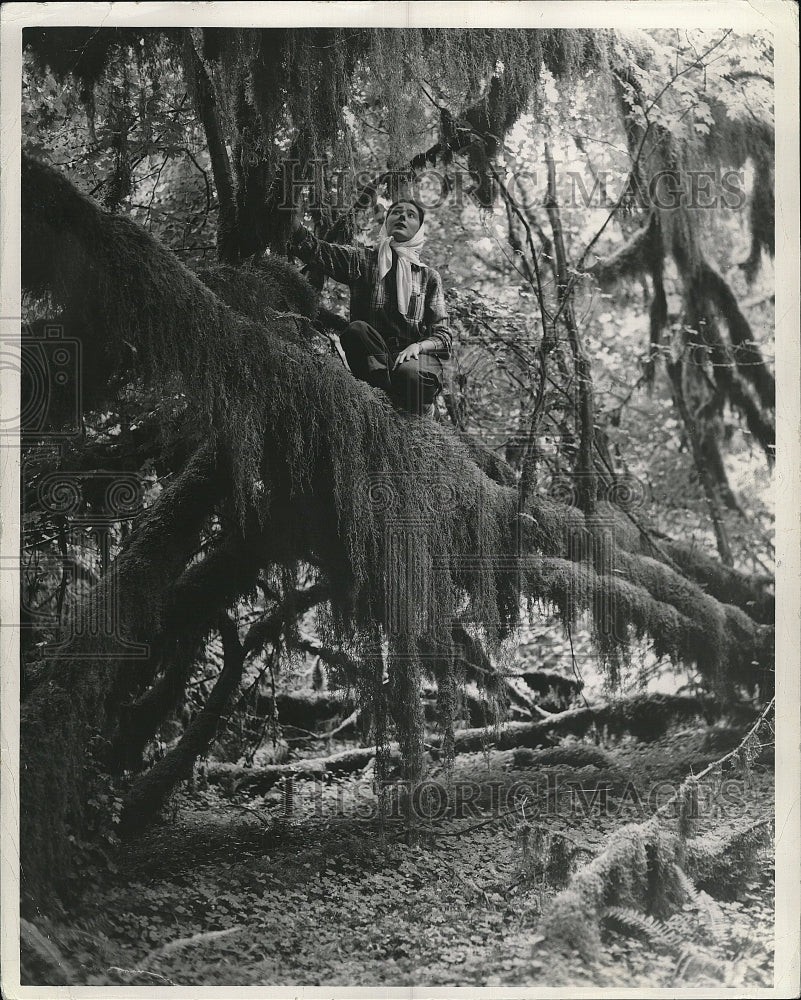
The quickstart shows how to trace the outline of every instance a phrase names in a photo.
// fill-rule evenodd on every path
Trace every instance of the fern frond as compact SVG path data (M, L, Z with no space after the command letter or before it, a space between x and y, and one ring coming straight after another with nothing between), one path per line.
M691 879L680 865L673 863L672 870L676 880L681 890L687 898L690 901L697 906L699 905L698 899L699 893L695 885Z
M723 911L715 899L702 890L698 890L698 896L702 911L706 915L708 923L708 928L712 937L716 941L720 941L725 937L727 922Z
M722 985L726 978L726 966L693 946L689 945L682 952L678 958L674 974L674 979L679 982L687 980L691 978L695 980L701 978L717 985Z
M663 935L666 929L665 925L659 920L651 915L646 915L631 907L617 906L610 906L601 911L600 917L604 923L612 924L615 929L634 936L638 936L647 940L653 942Z
M721 940L725 933L726 922L722 909L714 899L707 893L697 888L691 878L678 864L674 863L672 867L675 880L688 899L693 905L706 919L707 930L715 940Z

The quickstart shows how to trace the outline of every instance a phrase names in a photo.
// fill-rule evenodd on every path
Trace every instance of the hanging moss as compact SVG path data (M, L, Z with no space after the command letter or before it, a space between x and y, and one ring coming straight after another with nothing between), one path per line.
M289 324L277 314L284 313L297 313L311 320L315 319L318 310L317 295L296 269L287 263L286 259L273 255L267 255L256 261L235 267L223 265L201 271L198 276L220 299L237 312L259 323L269 321L277 325L282 330L289 330Z
M158 59L164 52L165 30L149 28L107 28L58 26L51 28L23 28L23 48L31 51L40 66L51 71L60 81L71 75L81 84L83 100L89 100L93 89L113 62L123 65L129 61L132 53L139 59Z
M767 252L771 258L775 253L775 192L773 156L768 155L756 158L753 187L749 211L749 217L751 233L751 247L748 258L742 264L747 280L753 285L761 265L762 251Z
M651 347L659 343L666 313L662 259L672 255L680 275L684 300L683 343L693 363L685 368L686 394L697 396L698 432L705 446L696 458L710 503L718 504L714 489L732 510L738 507L725 475L718 445L720 417L726 401L742 416L750 432L763 447L770 463L775 439L775 379L763 360L752 331L726 281L709 265L704 251L698 210L685 202L669 209L654 203L646 196L656 178L666 175L683 182L696 172L715 168L739 170L751 162L759 176L754 186L751 205L752 249L744 268L752 280L764 246L771 253L774 229L772 179L774 135L772 122L760 120L750 111L733 115L727 105L705 88L702 103L710 120L695 120L682 90L668 86L659 92L658 108L663 118L643 126L641 114L650 105L651 95L644 92L642 69L647 77L671 80L674 71L658 48L643 34L636 37L616 35L609 54L629 150L637 165L635 171L639 202L658 222L650 253L642 258L643 271L648 260L654 281L654 297L651 309ZM636 259L624 252L598 266L600 276L610 281L637 267ZM649 369L650 378L655 367L653 354ZM706 353L708 364L699 361ZM721 321L729 335L724 336Z
M128 343L137 375L163 390L180 385L188 401L185 417L194 434L205 437L232 471L230 490L254 564L281 567L290 575L301 565L310 566L331 586L331 633L346 642L359 635L373 636L380 622L390 642L390 708L405 746L412 775L420 772L422 735L420 643L447 648L456 616L476 623L483 644L492 653L518 620L521 594L556 603L569 621L583 609L600 610L601 620L616 626L600 636L606 653L626 645L627 629L652 636L657 650L697 663L712 676L753 677L752 659L768 664L770 629L760 629L740 609L723 606L664 564L602 543L605 529L573 508L533 497L524 518L519 518L517 490L488 479L453 432L443 425L396 412L385 395L352 378L338 361L314 355L290 339L297 320L274 314L259 324L230 309L146 232L128 220L103 213L58 173L26 157L23 161L22 283L28 292L50 296L80 327L90 370L107 379L122 344ZM98 700L57 701L66 741L80 747L82 727L98 715ZM33 722L22 741L34 775L24 790L26 801L53 766L35 750L39 722ZM162 593L149 578L151 563L141 563L141 612ZM217 498L201 491L193 500L204 517L213 511ZM544 553L521 564L515 555L522 540L524 553ZM369 682L379 700L378 657ZM180 567L171 565L175 580L192 554L182 550ZM164 610L154 609L150 629L159 628ZM33 825L43 819L39 807L30 813ZM42 850L39 832L25 828ZM153 532L166 522L153 515ZM51 828L42 820L41 836Z
M388 143L388 167L402 186L410 159L419 148L421 124L437 125L435 113L419 82L424 77L436 91L448 92L451 117L472 109L465 120L483 139L470 145L470 162L481 178L486 179L486 156L492 157L501 139L528 106L543 68L566 78L604 64L609 33L579 29L534 30L436 29L318 29L206 30L204 48L207 58L218 61L240 158L251 154L270 175L290 148L302 168L312 160L325 158L331 166L352 166L343 111L351 96L357 72L368 82L370 100L383 107ZM263 194L271 185L260 182L257 186ZM242 170L243 183L253 171ZM492 192L484 191L486 204Z

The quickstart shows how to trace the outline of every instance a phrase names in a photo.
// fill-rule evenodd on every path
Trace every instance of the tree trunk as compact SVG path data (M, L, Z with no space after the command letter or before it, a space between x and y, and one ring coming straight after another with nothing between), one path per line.
M241 678L245 657L245 650L238 638L236 626L227 615L219 621L224 650L224 667L203 709L187 729L176 748L137 781L126 798L121 816L121 826L124 832L129 834L141 829L164 803L179 780L190 777L195 759L204 752L216 734L219 719L233 695Z
M190 30L185 28L183 43L184 72L206 135L213 175L218 198L218 227L217 244L219 261L227 263L237 263L239 256L236 236L237 224L237 209L231 167L222 131L213 84L194 45Z
M132 703L121 705L118 724L111 740L108 763L115 772L124 769L137 770L141 767L143 750L160 725L181 701L195 658L201 650L203 637L212 628L221 607L232 606L242 592L252 586L258 570L252 559L252 550L243 545L239 535L223 542L200 562L188 566L167 596L167 626L158 643L166 668L154 685Z

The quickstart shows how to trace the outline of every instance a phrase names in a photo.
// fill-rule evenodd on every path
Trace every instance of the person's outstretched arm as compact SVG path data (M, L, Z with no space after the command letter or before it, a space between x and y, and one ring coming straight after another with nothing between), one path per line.
M328 276L340 282L350 285L366 276L366 255L363 247L332 244L319 239L302 225L303 210L300 206L293 214L293 232L289 246L290 252L307 264L315 264Z

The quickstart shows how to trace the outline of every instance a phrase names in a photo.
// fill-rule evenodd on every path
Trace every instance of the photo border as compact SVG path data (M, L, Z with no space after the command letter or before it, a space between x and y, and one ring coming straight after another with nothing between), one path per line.
M799 880L800 760L799 640L801 560L799 531L801 448L799 441L799 222L798 5L785 1L710 0L703 2L560 0L527 3L375 2L236 3L218 4L170 3L5 3L0 12L0 230L3 268L0 274L0 333L18 337L21 311L19 258L22 29L30 26L95 25L99 27L185 25L263 27L346 26L407 27L659 27L730 28L743 32L758 29L774 31L776 115L776 237L777 453L776 472L777 606L776 629L776 871L784 876L776 884L776 942L773 989L558 989L554 988L308 987L36 987L19 985L19 718L18 631L11 628L0 629L0 746L2 753L0 780L0 884L2 983L7 998L160 997L426 997L644 997L797 996L799 992L799 924L801 917L801 884ZM0 442L0 566L18 558L19 518L19 445L11 438ZM20 585L16 574L5 573L0 581L0 618L17 615ZM2 412L19 413L19 381L3 370L0 397Z

